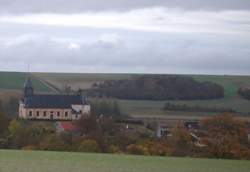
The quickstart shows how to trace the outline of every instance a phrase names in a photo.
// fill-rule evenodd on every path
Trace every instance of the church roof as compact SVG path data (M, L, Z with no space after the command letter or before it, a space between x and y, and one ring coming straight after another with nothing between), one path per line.
M71 108L71 105L74 104L79 105L83 104L87 104L86 99L80 95L31 95L33 96L24 97L23 101L26 108Z

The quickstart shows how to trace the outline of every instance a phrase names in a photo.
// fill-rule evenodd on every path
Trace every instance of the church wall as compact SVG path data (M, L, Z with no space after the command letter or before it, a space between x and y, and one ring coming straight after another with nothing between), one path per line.
M51 109L33 108L24 108L24 109L23 113L19 114L20 119L21 118L28 119L36 119L53 120L71 120L72 116L71 111L71 109Z

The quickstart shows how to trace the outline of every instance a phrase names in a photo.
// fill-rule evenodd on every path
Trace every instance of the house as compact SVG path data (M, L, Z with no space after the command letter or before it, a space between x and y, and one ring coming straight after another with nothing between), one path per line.
M90 114L90 105L87 103L86 98L79 94L71 95L48 94L35 94L34 91L32 83L30 78L28 78L25 83L24 86L23 95L19 103L19 118L23 119L44 120L76 120L81 118L82 116Z

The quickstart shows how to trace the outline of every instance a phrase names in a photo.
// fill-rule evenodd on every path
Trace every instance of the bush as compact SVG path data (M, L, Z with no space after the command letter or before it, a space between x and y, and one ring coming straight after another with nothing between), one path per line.
M164 104L163 110L174 111L178 111L195 112L235 112L234 110L230 108L226 108L220 107L221 108L213 107L204 107L196 105L197 106L189 106L185 104L177 104L168 102Z
M85 139L87 140L82 141L78 149L80 152L100 152L100 148L98 144L95 140L89 139Z
M28 145L23 147L22 146L22 150L34 150L38 149L37 146L33 145Z
M169 153L169 147L164 143L159 142L161 141L146 141L143 145L147 150L148 154L152 155L163 156L168 155Z
M168 141L170 145L171 149L170 150L170 154L174 156L184 156L191 155L191 151L193 146L192 141L192 139L189 133L189 132L182 128L177 127L173 128L173 129L171 133L173 135L170 137Z
M108 152L111 153L122 153L122 152L119 147L114 145L110 145L108 148Z
M64 151L68 149L67 145L66 145L60 137L55 134L50 134L52 135L47 135L42 139L40 145L39 143L39 148L42 150L60 151Z
M128 145L126 149L129 154L142 155L149 155L149 154L146 147L145 147L141 145L133 144L129 144L131 145Z

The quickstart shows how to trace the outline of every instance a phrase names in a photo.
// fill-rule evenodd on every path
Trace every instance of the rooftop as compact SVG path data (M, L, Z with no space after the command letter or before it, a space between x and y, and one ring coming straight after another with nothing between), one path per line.
M41 95L35 94L37 95L33 95L26 97L24 97L23 100L22 100L26 108L71 108L71 106L72 104L77 105L87 104L86 99L87 98L80 96L82 95Z

